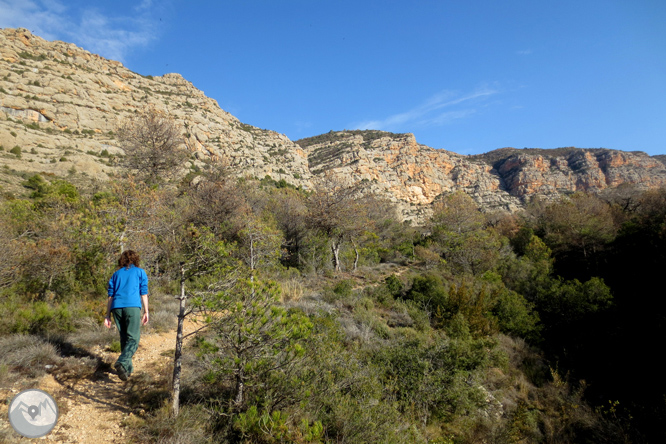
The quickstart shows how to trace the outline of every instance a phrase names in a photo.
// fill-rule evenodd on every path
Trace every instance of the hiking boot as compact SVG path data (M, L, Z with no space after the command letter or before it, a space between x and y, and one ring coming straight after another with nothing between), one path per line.
M117 362L116 362L114 366L116 370L118 377L123 381L127 381L129 376L128 374L121 363Z

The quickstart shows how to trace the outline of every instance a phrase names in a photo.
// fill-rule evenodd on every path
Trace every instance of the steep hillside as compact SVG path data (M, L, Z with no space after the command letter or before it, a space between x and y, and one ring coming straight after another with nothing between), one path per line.
M47 41L23 29L0 29L0 185L4 191L21 192L24 178L35 173L65 177L78 184L90 183L91 179L106 180L118 171L113 157L124 155L114 134L123 118L150 107L165 111L180 124L185 142L191 154L187 167L194 168L205 158L225 163L239 176L263 177L267 176L309 189L321 178L332 179L383 195L397 204L405 219L418 219L438 196L462 189L487 209L517 210L533 195L551 198L577 191L598 191L625 183L635 184L639 189L666 185L666 167L659 156L652 158L641 152L625 152L603 149L563 148L552 150L506 148L475 156L466 156L443 150L437 150L417 143L413 134L395 134L379 131L347 131L333 132L293 142L284 135L242 123L178 74L143 76L129 70L118 62L105 59L68 43Z
M578 191L596 192L626 183L637 185L640 188L651 188L666 185L666 170L663 163L656 157L652 158L645 153L640 151L628 152L606 149L581 149L570 147L546 150L542 149L523 149L505 148L472 157L486 162L501 179L504 189L512 195L523 199L535 194L550 197Z
M519 208L533 196L552 199L579 191L597 192L629 182L641 190L666 185L666 168L656 155L654 159L642 152L625 152L607 149L560 148L556 149L526 149L504 148L480 155L466 156L443 150L437 150L418 144L412 134L395 134L378 131L341 131L296 141L308 154L308 163L313 175L327 175L348 183L364 182L367 189L389 196L402 206L404 217L410 217L418 207L430 204L440 195L462 190L469 194L486 209L503 209L511 211Z
M368 189L390 197L400 205L405 217L410 217L421 207L431 204L440 195L463 189L486 207L516 210L522 203L501 188L501 180L486 163L452 152L434 149L417 143L413 134L395 134L377 131L341 131L296 141L307 152L309 168L314 175L326 175L349 184L360 182Z
M3 147L2 162L5 166L4 185L18 182L6 171L52 173L60 176L75 172L104 180L115 171L108 163L109 156L121 154L113 134L123 117L151 106L165 110L181 124L187 145L196 158L208 157L225 162L241 174L262 177L267 174L297 184L309 178L306 158L303 152L284 135L244 124L220 108L216 101L208 97L177 73L160 76L142 76L125 68L121 63L105 59L68 43L47 41L23 29L5 29L0 32L0 143Z

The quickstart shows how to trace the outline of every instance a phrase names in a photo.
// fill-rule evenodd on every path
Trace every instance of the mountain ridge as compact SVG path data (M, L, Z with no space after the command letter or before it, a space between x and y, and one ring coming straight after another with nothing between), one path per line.
M119 62L109 60L66 42L50 42L21 28L0 30L0 140L3 169L0 173L0 181L7 190L18 190L25 175L41 173L84 180L107 180L116 174L117 168L111 159L124 154L114 134L121 120L150 106L162 110L182 126L184 143L192 155L186 166L194 171L207 159L223 163L238 176L266 177L311 190L323 178L379 194L397 205L404 219L418 219L439 196L460 190L469 194L487 210L517 211L535 196L550 199L578 191L596 192L627 183L642 189L666 185L666 168L662 157L651 157L644 153L594 148L520 149L504 148L470 156L419 144L413 134L366 130L335 131L294 141L282 134L243 123L179 74L172 73L159 76L145 76L132 72Z

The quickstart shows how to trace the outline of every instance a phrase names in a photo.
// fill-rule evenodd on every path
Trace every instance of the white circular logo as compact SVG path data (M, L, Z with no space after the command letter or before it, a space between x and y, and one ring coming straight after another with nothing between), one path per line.
M57 422L58 418L58 409L54 399L49 394L44 391L36 389L29 389L21 392L13 399L9 407L9 419L10 423L16 432L27 438L36 438L41 437L47 434L53 429Z

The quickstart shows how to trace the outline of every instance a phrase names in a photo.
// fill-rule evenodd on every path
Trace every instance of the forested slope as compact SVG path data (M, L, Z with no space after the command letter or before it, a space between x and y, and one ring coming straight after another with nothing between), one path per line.
M30 198L5 197L0 206L1 237L5 248L0 269L0 309L3 315L1 384L4 389L34 384L46 365L56 377L80 367L80 377L95 378L111 370L82 357L81 349L110 340L100 331L106 283L121 247L139 250L151 280L154 317L171 326L177 313L168 296L178 294L181 261L193 270L187 281L188 305L210 322L185 355L179 419L170 416L168 384L141 380L127 403L142 414L124 425L138 441L223 442L656 442L664 437L656 419L663 415L662 395L666 392L653 363L651 338L663 337L664 305L652 290L664 262L662 226L666 216L666 192L660 189L639 194L598 196L579 194L553 202L534 201L522 215L484 214L465 193L453 193L440 200L425 228L399 222L388 202L368 196L361 199L342 184L307 192L273 181L240 180L211 165L196 180L158 179L158 187L125 176L87 195L63 180L36 175L23 182ZM261 347L246 351L232 341L261 338Z

